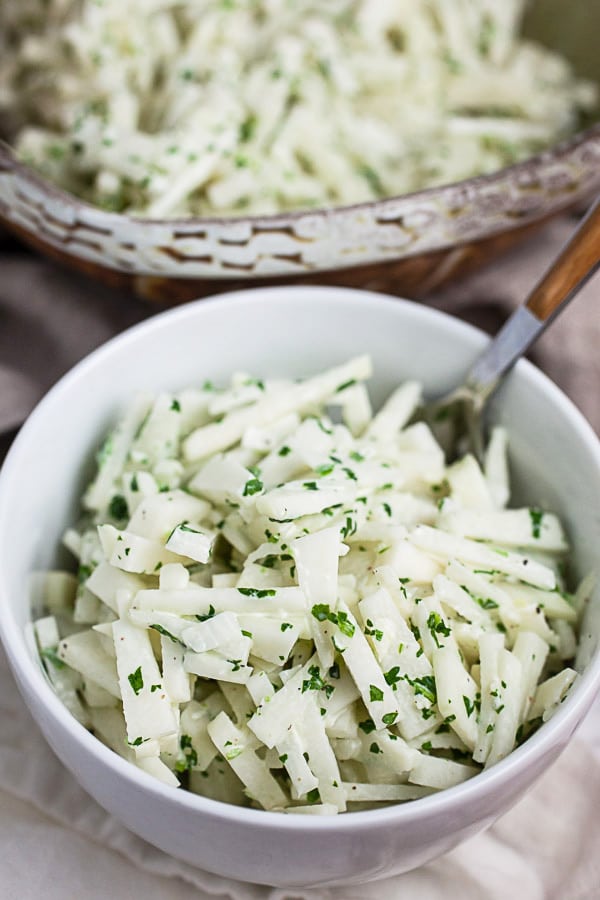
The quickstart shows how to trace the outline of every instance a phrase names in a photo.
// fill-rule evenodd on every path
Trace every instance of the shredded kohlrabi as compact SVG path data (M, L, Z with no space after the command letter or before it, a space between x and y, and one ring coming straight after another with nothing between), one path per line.
M523 158L577 130L581 115L590 111L597 101L596 87L577 78L563 57L522 37L520 27L527 0L327 0L102 0L5 0L0 6L0 116L21 157L62 187L106 209L154 217L256 213L344 204L396 195L493 171Z
M293 813L328 814L411 800L460 783L502 759L552 715L578 677L569 664L576 650L578 617L591 587L586 580L574 594L566 589L563 571L570 550L559 518L538 508L510 509L505 430L493 430L483 467L470 454L449 465L427 424L409 422L422 398L420 384L404 382L374 415L365 385L372 369L369 357L361 357L303 381L263 380L240 372L221 390L210 384L135 400L101 447L96 475L84 494L82 520L65 534L64 543L77 560L78 575L52 571L36 579L39 613L34 629L47 677L73 715L119 755L162 781L222 801Z

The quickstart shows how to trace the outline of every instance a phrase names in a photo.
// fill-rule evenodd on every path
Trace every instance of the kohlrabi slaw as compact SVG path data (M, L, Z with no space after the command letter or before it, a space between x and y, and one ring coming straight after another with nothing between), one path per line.
M510 508L506 430L494 428L481 466L471 454L449 464L426 423L410 421L422 397L419 383L404 382L374 414L365 384L372 370L366 355L299 382L235 374L225 389L210 384L135 399L101 446L96 475L84 494L82 520L66 532L63 542L77 560L77 575L57 570L38 576L35 632L48 679L74 716L117 753L162 781L222 801L289 813L330 814L416 799L467 780L502 759L552 715L578 677L569 664L575 655L579 615L591 588L586 580L571 594L564 579L570 549L558 516L537 508Z
M0 7L0 116L22 158L64 188L103 208L153 217L254 214L352 203L400 194L497 170L552 144L577 129L581 113L589 112L597 101L596 87L575 77L565 58L520 36L525 0L454 0L327 0L102 0L5 0Z

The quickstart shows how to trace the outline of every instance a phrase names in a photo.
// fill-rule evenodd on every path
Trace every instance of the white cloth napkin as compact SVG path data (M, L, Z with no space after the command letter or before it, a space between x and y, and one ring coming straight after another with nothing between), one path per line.
M463 900L598 900L600 893L600 708L597 704L579 734L553 768L517 806L488 831L427 866L398 878L350 888L290 891L245 885L214 876L172 859L132 835L88 797L53 755L22 703L0 649L0 898L8 900L68 900L72 898L130 900L187 900L217 897L245 900ZM17 407L26 406L78 358L111 335L153 311L133 298L97 286L33 257L12 251L4 254L0 284L0 424L15 421ZM544 233L486 271L436 296L431 302L493 330L531 286L573 227L572 220L555 221ZM573 397L599 431L600 407L597 399L600 382L600 321L597 286L592 283L564 318L542 340L534 352L538 362Z

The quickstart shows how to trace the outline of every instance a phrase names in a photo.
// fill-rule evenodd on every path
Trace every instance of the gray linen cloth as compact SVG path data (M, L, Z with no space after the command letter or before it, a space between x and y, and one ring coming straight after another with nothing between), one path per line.
M435 862L403 876L352 888L285 891L234 883L175 861L136 838L87 797L47 747L19 697L0 648L0 896L8 898L58 900L76 896L94 900L110 897L181 900L219 896L240 900L389 900L441 900L451 896L467 900L504 900L515 897L533 900L592 900L600 897L600 822L597 811L600 794L600 708L597 704L561 759L518 805L490 829ZM0 250L0 432L13 428L51 384L82 356L114 334L158 310L131 297L89 282L27 253L8 241ZM573 220L561 219L489 269L447 289L426 301L494 332L525 295L574 228ZM594 281L539 343L531 356L566 391L600 433L600 406L596 397L600 384L600 283ZM0 437L0 459L10 439Z

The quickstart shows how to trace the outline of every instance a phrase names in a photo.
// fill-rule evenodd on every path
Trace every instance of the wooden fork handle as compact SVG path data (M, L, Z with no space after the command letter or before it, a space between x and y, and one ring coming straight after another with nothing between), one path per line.
M568 302L583 283L591 277L600 265L600 196L592 206L578 227L570 241L531 293L525 305L530 312L541 322L545 322L557 313L564 303Z
M539 337L550 323L576 295L579 289L594 273L600 265L600 196L582 220L570 241L530 295L526 302L515 310L495 337L476 360L467 375L466 384L483 404L495 389L502 377Z

